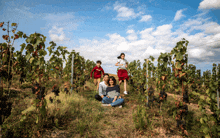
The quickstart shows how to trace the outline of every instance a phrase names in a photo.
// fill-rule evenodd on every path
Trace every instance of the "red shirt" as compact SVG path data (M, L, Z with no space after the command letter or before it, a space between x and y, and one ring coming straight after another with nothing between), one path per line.
M103 75L104 75L104 71L101 66L100 67L95 66L91 72L90 77L92 77L93 72L94 72L94 78L101 78L101 71L103 72ZM95 71L95 72L94 71Z

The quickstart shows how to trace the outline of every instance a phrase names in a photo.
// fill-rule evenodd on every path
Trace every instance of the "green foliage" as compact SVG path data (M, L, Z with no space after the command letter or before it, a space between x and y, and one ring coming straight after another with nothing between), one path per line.
M146 113L146 108L142 106L137 106L137 110L135 113L133 109L133 120L135 124L136 129L140 129L143 130L149 127L149 128L153 127L151 125L152 123L148 117L148 115Z
M194 95L196 95L200 96L199 103L198 101L200 111L202 112L202 116L200 119L201 127L200 131L207 137L219 137L220 135L219 131L220 129L219 125L220 119L220 109L218 109L217 104L217 98L216 100L217 95L216 92L219 87L218 82L217 80L216 82L217 77L219 81L219 75L220 75L219 71L216 73L216 64L213 64L212 75L211 75L210 71L208 71L204 72L203 77L205 80L205 86L207 86L206 94L207 96L206 98L202 95L199 93L193 92ZM211 114L207 114L205 108L205 107L209 107L212 113ZM220 69L218 67L217 70L219 70ZM207 79L208 78L210 79ZM211 124L213 125L210 125Z

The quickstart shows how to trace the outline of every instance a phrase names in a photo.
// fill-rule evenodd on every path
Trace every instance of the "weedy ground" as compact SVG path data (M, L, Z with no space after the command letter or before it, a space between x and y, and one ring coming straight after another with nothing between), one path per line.
M149 138L179 138L186 137L176 126L176 122L172 113L175 107L175 102L174 95L168 92L168 96L167 101L162 104L161 113L159 106L154 106L153 108L141 107L146 111L146 115L142 127L138 127L138 122L133 120L136 114L137 116L137 107L146 104L146 96L133 92L129 85L127 88L129 95L123 95L124 87L124 82L120 86L122 96L125 100L125 103L122 108L114 107L105 107L101 106L101 102L95 100L94 96L98 93L94 91L96 87L92 82L92 80L88 81L79 93L74 92L71 94L64 93L64 81L59 81L62 85L60 94L56 97L51 91L52 86L55 84L55 80L50 81L47 89L47 93L46 97L48 110L47 117L45 121L45 125L41 128L37 130L35 111L32 102L35 97L32 93L30 83L25 83L19 86L18 78L14 77L14 82L11 89L12 97L10 100L13 101L13 106L12 113L2 126L2 130L6 130L6 128L10 128L10 130L14 132L15 137L28 137L35 138L39 137L48 138L70 138L77 137L75 138L85 137L98 138L96 137L104 138L109 137L116 138ZM201 114L196 104L189 104L189 111L187 119L187 130L189 134L188 137L193 138L201 138L199 118ZM22 122L20 122L22 114L26 114L27 118ZM49 100L49 97L55 98L52 104ZM118 77L111 73L110 76L115 76L118 84ZM155 96L158 96L159 92L155 91ZM55 102L59 99L61 103Z

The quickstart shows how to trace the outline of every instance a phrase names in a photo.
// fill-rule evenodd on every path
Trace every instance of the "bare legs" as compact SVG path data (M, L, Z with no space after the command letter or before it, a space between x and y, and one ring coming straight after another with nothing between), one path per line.
M124 80L124 91L127 91L127 87L126 89L127 84L127 80L125 78ZM122 81L121 79L119 82L119 85L121 85Z
M124 79L124 91L127 91L126 86L127 83L125 82L128 80Z
M100 78L96 79L94 79L94 85L97 86L96 90L98 91L100 80Z
M120 80L119 82L119 86L121 84L122 80Z

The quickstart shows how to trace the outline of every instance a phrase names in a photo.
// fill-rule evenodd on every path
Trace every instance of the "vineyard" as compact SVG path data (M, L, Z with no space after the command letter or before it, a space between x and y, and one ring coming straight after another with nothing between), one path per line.
M49 42L49 46L46 48L46 37L38 33L27 35L21 31L17 31L18 23L12 23L10 27L8 23L1 22L0 26L5 34L1 37L6 41L0 44L0 113L0 123L1 127L0 132L0 136L8 138L13 137L17 138L26 137L34 138L41 137L116 137L165 137L216 138L220 137L220 118L219 99L220 77L220 64L213 63L213 69L202 73L192 64L188 64L188 60L187 47L189 43L184 38L176 44L170 53L161 53L157 60L158 64L154 66L155 57L146 58L142 69L140 60L129 62L128 67L128 73L129 77L127 90L130 91L128 95L121 94L125 100L124 108L102 107L100 102L95 100L96 91L93 82L90 78L90 71L97 65L92 61L86 59L73 49L70 53L65 46L58 46L53 41ZM25 41L20 47L20 51L15 51L14 43L18 38ZM50 58L47 62L45 59L48 49ZM118 85L118 79L116 75L110 73L110 76L115 76ZM123 85L120 86L121 93L123 92ZM63 63L67 64L63 68Z

